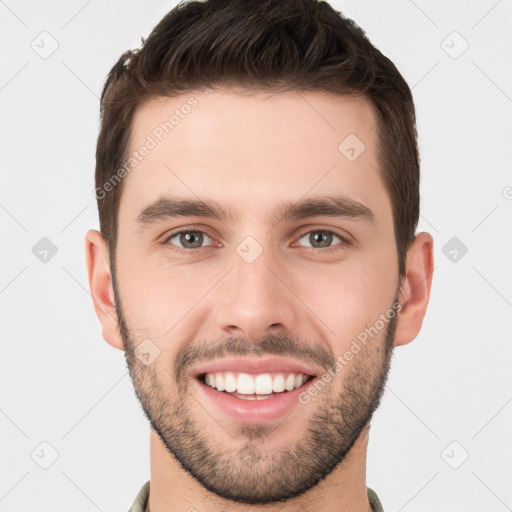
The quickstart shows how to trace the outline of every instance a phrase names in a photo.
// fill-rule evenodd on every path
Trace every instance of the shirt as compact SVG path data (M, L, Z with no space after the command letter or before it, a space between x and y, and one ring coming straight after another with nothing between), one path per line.
M149 498L150 482L151 481L147 481L142 487L139 492L133 504L128 512L144 512ZM383 508L379 499L376 493L371 489L367 487L367 491L370 504L372 508L373 512L384 512Z

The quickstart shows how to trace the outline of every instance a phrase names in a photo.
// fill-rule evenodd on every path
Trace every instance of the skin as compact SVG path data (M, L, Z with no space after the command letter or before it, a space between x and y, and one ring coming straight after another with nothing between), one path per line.
M318 92L256 93L227 89L198 91L173 98L156 98L143 105L134 118L130 152L140 147L155 128L193 95L198 105L124 178L114 276L105 244L99 232L90 229L85 239L89 283L105 341L124 352L135 389L150 422L151 486L149 505L150 512L199 510L228 511L371 510L366 492L366 457L370 419L382 394L393 348L411 342L419 333L429 300L433 268L433 237L419 232L407 255L407 273L400 280L390 198L377 171L375 117L367 101ZM224 416L196 392L190 373L201 358L245 354L275 354L307 363L321 373L350 347L353 340L399 300L402 310L306 405L298 405L283 420L255 425L240 424ZM372 209L376 221L326 216L269 222L281 202L323 197L342 194ZM166 194L191 199L212 200L238 214L236 221L191 217L169 218L141 227L136 218L145 207ZM349 161L337 148L348 134L356 134L367 148L355 161ZM250 264L235 249L248 236L252 236L264 251ZM351 241L348 245L334 235L330 244L313 249L315 232L334 229ZM144 339L150 339L156 359L147 366L136 357L135 349ZM182 236L168 237L180 227L206 233L195 250ZM185 255L172 247L190 247Z

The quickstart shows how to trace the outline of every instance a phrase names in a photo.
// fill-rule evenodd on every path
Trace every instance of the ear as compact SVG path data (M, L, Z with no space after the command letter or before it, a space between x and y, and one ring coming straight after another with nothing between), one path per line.
M402 306L398 314L398 322L395 337L395 346L405 345L414 340L420 331L429 300L433 273L433 239L430 234L423 232L417 235L407 254L406 275L402 278L399 296L399 301Z
M104 339L112 346L120 350L124 350L124 344L120 333L117 314L115 304L115 299L113 290L108 251L105 241L101 233L95 230L89 230L86 235L85 240L85 249L86 263L91 293L95 310L102 326L102 334Z

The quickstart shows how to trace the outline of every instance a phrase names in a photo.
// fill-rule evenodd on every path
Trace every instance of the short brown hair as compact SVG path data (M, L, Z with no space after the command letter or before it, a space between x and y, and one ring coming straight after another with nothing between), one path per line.
M391 200L400 276L404 276L407 251L414 240L419 217L419 185L420 179L415 110L411 90L393 63L371 44L363 30L323 0L208 0L181 2L161 20L138 50L125 52L110 71L101 96L101 126L97 142L95 180L97 190L101 190L122 166L127 154L134 114L143 103L158 96L173 96L201 89L240 86L249 90L276 91L322 91L351 96L362 95L370 101L377 118L378 157L379 171ZM123 183L122 179L117 186L112 186L108 194L97 195L101 232L107 244L112 264L114 264L118 224L118 209Z

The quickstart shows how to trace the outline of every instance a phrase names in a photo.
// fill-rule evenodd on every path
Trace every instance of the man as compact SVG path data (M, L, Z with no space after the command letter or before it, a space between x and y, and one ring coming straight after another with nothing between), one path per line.
M363 31L324 2L313 0L212 0L179 5L161 20L139 50L126 52L110 72L101 99L102 118L97 148L96 185L101 232L90 230L85 239L90 288L106 342L124 351L135 391L151 426L151 477L139 493L130 511L382 511L376 492L366 486L366 453L371 416L380 403L394 347L411 342L420 330L429 299L433 267L433 239L428 233L415 233L419 214L419 166L414 107L410 89L393 64L369 43Z

